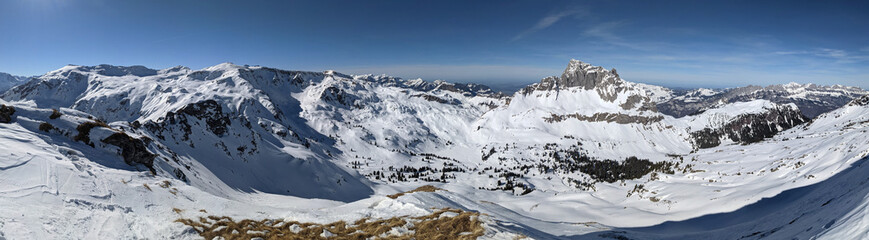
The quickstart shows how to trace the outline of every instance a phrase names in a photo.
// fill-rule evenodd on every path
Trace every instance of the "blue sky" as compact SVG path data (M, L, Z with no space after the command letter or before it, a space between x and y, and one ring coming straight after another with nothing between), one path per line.
M542 77L560 74L571 57L608 68L617 68L623 79L673 87L731 87L751 84L764 85L789 82L854 85L869 89L869 1L481 1L206 1L0 0L0 71L20 75L37 75L71 64L84 65L144 65L155 69L181 65L197 69L225 62L276 67L286 69L319 71L329 69L351 74L380 73L404 77L516 86L538 81Z

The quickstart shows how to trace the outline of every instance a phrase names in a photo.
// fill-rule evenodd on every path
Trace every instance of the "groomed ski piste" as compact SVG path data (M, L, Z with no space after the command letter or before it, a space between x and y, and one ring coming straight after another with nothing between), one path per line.
M11 89L1 96L0 125L0 239L200 239L199 229L175 220L219 216L259 221L264 219L326 224L363 219L405 219L408 223L381 233L379 237L406 236L414 231L414 219L447 208L470 212L483 230L479 239L682 239L686 238L737 239L843 239L866 238L867 172L864 162L869 154L869 97L861 97L810 120L786 117L798 107L759 99L713 106L697 114L677 118L657 112L648 105L671 98L659 87L623 81L615 72L573 60L563 74L506 96L478 85L401 79L385 76L350 76L330 71L319 73L223 64L196 71L181 67L153 71L144 67L66 66ZM698 147L697 132L707 128L724 132L749 115L762 117L776 131L759 141L741 142L745 136L712 135L718 145ZM628 169L631 156L643 171L609 175L586 171L588 164L608 164ZM571 85L578 76L592 76L593 85ZM389 196L430 184L435 190ZM744 134L758 134L753 124ZM318 237L334 236L325 229ZM8 123L2 123L4 113L10 113ZM446 211L440 218L458 217Z

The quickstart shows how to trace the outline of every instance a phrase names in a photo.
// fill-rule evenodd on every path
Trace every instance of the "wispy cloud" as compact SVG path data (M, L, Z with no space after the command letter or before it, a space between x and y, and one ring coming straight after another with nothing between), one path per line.
M615 30L621 26L622 26L626 23L623 21L614 21L612 22L607 22L595 25L589 28L584 31L584 35L591 37L595 37L600 38L605 40L616 41L620 41L624 39L615 34Z
M629 24L627 21L622 20L620 21L613 21L601 23L589 27L582 33L585 38L596 40L603 44L636 50L648 51L656 49L665 44L647 41L643 42L639 41L631 41L618 34L618 31Z
M828 59L832 59L838 63L855 63L869 61L869 55L862 53L869 49L859 49L859 52L846 51L841 49L821 48L810 50L784 51L773 52L774 54L781 55L797 55L810 56Z
M587 12L581 9L570 9L552 13L546 16L541 19L533 26L523 31L514 37L511 41L516 41L536 32L547 28L558 22L566 17L580 17L586 15Z

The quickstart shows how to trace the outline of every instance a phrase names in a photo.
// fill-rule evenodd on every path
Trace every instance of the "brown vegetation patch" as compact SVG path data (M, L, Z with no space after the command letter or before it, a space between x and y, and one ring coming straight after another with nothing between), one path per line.
M410 191L395 194L389 195L386 196L393 199L395 199L406 194L417 192L434 192L437 190L444 190L430 185L425 185Z
M326 232L331 233L330 239L463 239L476 239L484 234L484 229L479 218L480 213L444 208L425 216L415 217L402 216L386 219L372 220L364 218L351 223L340 221L326 224L306 223L291 221L265 219L259 221L246 219L238 221L226 216L221 217L215 216L201 217L196 221L189 219L178 219L177 222L190 226L202 237L209 239L220 237L227 239L249 239L258 237L265 239L328 239L322 235ZM391 234L390 231L397 228L405 228L410 231L400 235Z
M55 128L52 124L45 122L41 123L38 127L40 131L49 132L52 130L56 129Z
M63 115L56 109L52 109L52 114L48 117L51 119L56 119Z

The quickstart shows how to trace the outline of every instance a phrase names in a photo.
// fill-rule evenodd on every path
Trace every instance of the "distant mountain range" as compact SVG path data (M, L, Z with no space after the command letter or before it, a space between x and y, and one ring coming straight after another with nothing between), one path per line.
M869 92L857 87L848 87L839 85L827 86L809 84L787 83L789 84L773 85L765 87L752 86L724 89L701 89L670 91L670 94L663 97L664 101L658 105L659 110L666 114L678 117L697 113L713 107L729 103L740 102L762 99L782 104L793 103L798 106L802 113L808 117L812 118L840 107L855 98L868 94Z
M9 74L0 72L0 92L5 91L13 87L21 84L29 80L29 77L14 76L14 75Z

